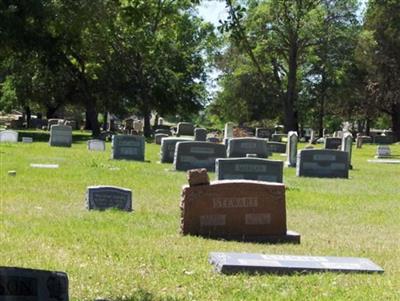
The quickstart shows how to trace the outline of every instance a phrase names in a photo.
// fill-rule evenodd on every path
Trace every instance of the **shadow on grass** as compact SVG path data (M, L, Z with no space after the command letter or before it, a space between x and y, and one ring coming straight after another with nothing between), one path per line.
M20 130L18 131L19 135L19 141L22 141L22 137L32 137L34 142L48 142L49 140L50 132L46 131L32 130ZM80 142L85 142L90 139L92 138L90 132L73 131L73 143Z
M187 300L187 299L169 296L157 296L150 292L142 289L139 289L134 295L130 296L118 297L114 298L96 299L94 300L105 301L180 301Z

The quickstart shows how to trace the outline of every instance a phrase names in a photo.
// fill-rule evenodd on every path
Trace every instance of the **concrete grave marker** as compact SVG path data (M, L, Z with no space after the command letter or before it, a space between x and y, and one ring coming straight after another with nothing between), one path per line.
M144 161L145 151L145 140L143 136L119 135L112 135L112 159L122 159L131 160Z
M132 191L129 189L111 186L88 186L86 194L86 206L88 210L104 210L114 208L126 211L132 211Z
M287 153L287 158L286 165L289 167L296 167L297 157L297 151L298 137L297 132L293 131L290 131L288 134Z
M348 178L349 169L348 162L348 153L343 151L336 150L322 149L305 149L298 152L296 171L297 176L313 177L328 178Z
M347 152L348 154L348 163L349 169L352 169L351 159L352 157L353 136L352 135L350 132L346 132L343 134L341 146L341 150Z
M49 142L50 146L65 147L71 147L72 141L72 129L70 126L60 125L51 125L50 132L50 137Z
M258 273L279 274L285 274L323 272L364 273L384 273L383 269L368 259L364 258L344 257L314 256L280 255L245 253L237 253L211 252L209 255L209 261L219 273L229 274L242 273L244 272L252 274Z
M330 137L326 137L325 139L324 148L327 149L337 150L341 148L342 140L342 138Z
M225 146L221 144L217 144L209 142L191 141L186 142L179 142L176 144L174 158L174 169L176 170L185 171L191 169L201 168L205 168L209 171L214 171L215 167L215 160L218 158L226 158L226 151Z
M268 242L283 242L300 243L300 235L287 230L286 223L285 188L284 184L247 180L224 180L215 181L210 184L183 187L181 203L181 232L185 235L199 235L207 237L249 241ZM189 176L198 174L192 172ZM189 178L189 182L196 182Z
M0 143L17 143L18 141L18 132L10 130L3 130L5 131L0 131Z
M271 141L272 142L267 142L268 148L270 152L275 153L286 153L287 144L286 143Z
M169 135L168 134L160 133L156 133L154 136L155 143L158 145L161 145L162 139L165 138L169 137Z
M87 146L88 150L95 151L104 151L106 150L106 146L104 141L102 140L96 139L92 139L87 141Z
M33 138L29 137L22 137L22 143L29 143L27 144L32 143L33 143Z
M68 278L66 273L41 270L11 267L0 267L0 301L69 301L68 288Z
M203 128L195 128L194 131L194 140L197 141L206 141L207 139L207 130Z
M224 180L241 179L283 183L283 162L281 161L270 160L259 158L246 157L248 158L236 158L216 159L216 175L218 180Z
M264 158L268 157L269 151L266 139L258 138L231 138L228 142L227 157L246 157L247 154L256 154L259 158Z
M192 141L193 140L189 138L175 137L168 137L166 138L162 138L161 142L160 159L161 163L173 163L174 159L175 149L177 143L180 142L188 141Z
M177 125L177 131L176 135L179 136L193 136L194 134L194 126L192 123L186 122L179 122Z

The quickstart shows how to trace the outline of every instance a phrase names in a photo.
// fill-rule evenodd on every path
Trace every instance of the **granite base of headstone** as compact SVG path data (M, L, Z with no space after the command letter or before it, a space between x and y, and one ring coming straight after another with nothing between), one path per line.
M145 139L143 136L121 135L113 135L112 140L112 154L111 159L122 159L129 160L144 161L145 153Z
M225 274L247 273L250 274L278 274L283 275L313 273L332 272L345 273L381 273L385 272L382 268L370 260L365 258L347 257L314 256L280 255L249 253L210 252L209 257L209 261L214 267L216 271Z
M0 267L0 300L5 301L69 301L68 286L68 278L66 273L24 268L10 267Z
M57 125L51 125L50 130L50 134L49 145L55 147L53 146L60 147L71 147L72 143L72 130L71 126L68 126L59 124Z
M86 194L86 208L89 210L98 210L117 209L130 212L132 209L132 191L129 189L111 186L88 186Z
M87 141L87 149L91 151L104 151L106 150L106 146L104 141L99 139L92 139Z
M3 130L5 131L0 131L0 143L17 143L18 141L18 132L11 130Z
M160 162L163 163L173 163L176 144L179 142L189 141L193 141L193 139L180 137L166 137L168 138L163 138L161 142L160 157Z
M231 158L238 157L245 157L249 154L255 154L261 158L266 158L269 156L270 152L268 147L267 140L262 138L230 138L227 142L227 157Z

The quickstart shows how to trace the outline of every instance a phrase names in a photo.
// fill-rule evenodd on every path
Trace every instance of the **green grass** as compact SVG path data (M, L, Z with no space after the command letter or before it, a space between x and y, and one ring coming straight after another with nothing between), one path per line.
M284 181L288 188L286 193L288 228L302 234L301 245L281 244L277 245L230 242L179 235L180 216L179 207L181 188L186 182L186 173L169 171L171 164L159 164L159 145L146 144L146 159L151 162L117 161L110 160L110 143L104 153L87 151L83 133L78 138L71 148L54 148L43 142L28 144L0 144L1 165L0 178L1 189L0 226L0 266L16 266L64 271L70 276L70 300L92 300L98 296L115 300L361 300L400 300L400 165L371 164L366 161L374 156L376 146L366 145L360 150L353 148L353 167L349 179L320 179L295 177L295 169L284 168ZM207 260L210 251L257 252L279 254L342 256L368 257L385 269L384 275L350 274L322 274L283 276L268 275L258 276L239 275L226 276L215 273ZM112 211L100 212L87 212L84 203L86 187L92 185L115 185L133 189L134 213ZM33 169L29 163L59 163L59 169ZM400 156L400 145L392 145L392 152ZM7 170L16 170L16 177L8 176ZM274 155L274 159L283 159L278 155ZM31 133L34 137L41 133Z

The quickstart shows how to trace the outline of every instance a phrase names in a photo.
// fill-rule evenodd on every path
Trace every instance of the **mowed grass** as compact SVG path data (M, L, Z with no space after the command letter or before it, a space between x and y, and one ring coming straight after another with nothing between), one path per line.
M364 145L362 149L353 149L353 169L350 173L350 179L320 179L295 177L295 169L284 168L284 181L287 187L286 199L288 228L302 234L301 245L281 244L277 245L231 242L179 235L180 213L179 207L181 188L186 182L186 173L170 171L171 164L158 164L160 146L146 143L146 159L151 162L119 161L110 159L111 145L107 143L107 152L89 152L82 138L70 148L50 147L45 141L31 144L1 144L0 266L13 266L65 271L70 278L70 300L91 300L102 297L112 300L364 300L400 300L400 165L374 164L366 162L375 155L376 146ZM384 268L385 274L336 274L332 273L288 276L266 275L251 276L244 274L227 276L215 273L207 260L210 251L254 252L276 254L367 257ZM134 213L112 211L100 212L86 210L84 202L86 187L91 185L114 185L132 189ZM30 163L60 164L58 169L38 169L30 167ZM400 155L400 145L392 145L393 154ZM14 169L18 174L13 178L6 173ZM277 153L273 158L284 160Z

